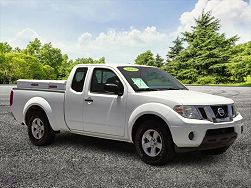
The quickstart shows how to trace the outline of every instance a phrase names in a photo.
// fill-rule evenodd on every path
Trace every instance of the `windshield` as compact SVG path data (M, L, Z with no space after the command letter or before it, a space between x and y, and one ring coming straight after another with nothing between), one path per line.
M187 88L183 85L175 78L166 72L161 70L157 68L151 67L130 66L120 66L118 68L123 75L135 91L147 91L168 90L179 90L183 89L187 90Z

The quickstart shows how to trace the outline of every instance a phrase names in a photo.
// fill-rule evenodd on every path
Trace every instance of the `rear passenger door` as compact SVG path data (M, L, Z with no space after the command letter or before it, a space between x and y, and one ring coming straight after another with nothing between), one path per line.
M83 101L83 96L85 84L85 81L87 73L88 67L79 67L72 73L74 74L69 76L70 79L72 76L72 82L70 83L67 82L67 84L65 96L65 120L68 126L71 130L82 131L83 131L83 112L84 108Z
M106 68L94 68L92 74L88 89L86 89L84 105L84 131L94 133L98 133L110 135L120 136L124 136L125 120L126 108L127 90L121 81L121 80L117 75L114 70ZM104 86L106 83L113 84L117 84L120 88L120 89L124 91L122 97L112 93L108 93L104 90Z

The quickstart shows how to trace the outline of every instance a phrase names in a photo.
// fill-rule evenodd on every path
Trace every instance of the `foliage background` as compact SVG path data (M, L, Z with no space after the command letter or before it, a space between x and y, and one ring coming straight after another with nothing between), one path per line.
M139 55L135 60L136 64L142 64L160 67L162 69L167 71L186 84L219 84L240 83L244 83L241 85L251 85L249 79L251 72L251 41L243 44L235 45L238 40L238 36L227 38L223 32L223 34L219 33L220 25L220 20L216 19L210 12L202 12L201 16L197 18L191 32L185 32L181 34L181 37L177 37L170 48L165 61L158 58L154 58L150 50Z
M202 12L202 14L197 18L191 32L184 32L173 41L173 46L170 46L165 59L158 54L155 55L149 50L138 55L135 60L135 64L154 66L158 67L170 73L186 84L231 84L235 83L240 85L251 85L250 77L251 73L251 41L243 44L235 45L238 40L238 36L227 38L224 33L219 33L220 26L220 20L216 19L210 12ZM91 58L79 58L71 61L66 54L62 54L61 50L53 47L51 43L42 44L37 38L27 45L25 49L13 48L7 43L0 43L0 83L15 83L17 79L66 79L74 65L78 64L99 63L105 63L105 57L96 60Z

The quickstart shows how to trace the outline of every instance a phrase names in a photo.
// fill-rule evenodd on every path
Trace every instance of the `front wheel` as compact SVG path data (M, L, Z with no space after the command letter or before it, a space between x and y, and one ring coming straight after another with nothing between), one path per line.
M30 140L34 145L41 146L48 145L52 143L54 139L55 135L55 133L52 129L48 120L48 119L44 113L38 112L31 116L28 122L28 133Z
M148 120L144 122L143 122L139 128L137 129L134 142L137 151L142 160L147 163L153 165L161 165L166 163L172 159L174 155L173 143L172 140L171 135L167 128L165 124L156 120Z

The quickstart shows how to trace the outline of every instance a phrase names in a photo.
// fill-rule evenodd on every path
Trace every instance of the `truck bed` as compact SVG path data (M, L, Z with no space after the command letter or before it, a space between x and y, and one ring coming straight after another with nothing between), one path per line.
M65 122L64 115L64 102L66 85L66 81L54 80L17 80L17 87L13 89L13 104L11 107L12 112L15 118L20 122L25 122L24 117L25 119L25 114L30 105L35 105L39 106L44 109L46 113L50 123L52 127L55 131L60 130L68 130ZM41 102L44 105L40 106Z
M17 88L24 89L35 89L56 90L60 90L64 91L66 88L66 80L28 80L20 79L18 80L17 81Z

